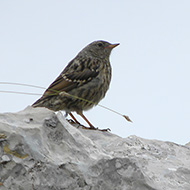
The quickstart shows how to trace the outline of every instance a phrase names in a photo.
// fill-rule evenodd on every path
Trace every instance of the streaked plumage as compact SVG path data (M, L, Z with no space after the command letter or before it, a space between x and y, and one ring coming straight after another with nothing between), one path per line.
M44 93L43 96L32 105L34 107L45 107L51 110L57 111L64 110L78 123L78 122L71 113L71 112L75 111L85 119L90 126L90 129L95 129L91 123L87 120L83 114L83 110L87 110L98 104L100 100L104 97L109 87L111 79L111 68L109 58L111 50L119 44L111 44L105 41L95 41L90 44L80 51L76 57L72 60L69 63L59 76L57 78L48 88Z

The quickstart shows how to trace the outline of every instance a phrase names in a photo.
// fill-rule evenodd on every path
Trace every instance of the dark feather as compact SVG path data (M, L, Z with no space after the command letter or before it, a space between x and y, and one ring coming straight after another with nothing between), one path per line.
M34 105L44 101L45 100L49 97L58 95L61 92L68 92L79 86L81 86L89 82L99 74L98 67L99 69L98 61L92 63L91 66L91 67L89 67L90 61L89 62L90 59L87 60L83 59L80 64L75 64L75 60L77 60L78 63L81 60L73 59L64 70L57 78L48 88L44 93L42 97L37 101L32 105ZM87 65L84 63L88 63L88 68L83 68ZM82 71L81 68L81 67L83 67Z

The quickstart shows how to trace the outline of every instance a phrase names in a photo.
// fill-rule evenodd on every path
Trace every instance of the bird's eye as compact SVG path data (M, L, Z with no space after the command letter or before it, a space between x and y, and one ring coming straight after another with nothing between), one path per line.
M101 43L96 44L100 47L103 47L103 44Z

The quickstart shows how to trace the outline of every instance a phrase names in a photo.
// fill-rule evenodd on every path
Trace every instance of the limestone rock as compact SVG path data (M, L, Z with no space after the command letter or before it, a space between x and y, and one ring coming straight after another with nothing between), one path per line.
M133 136L122 138L111 133L84 129L75 127L68 123L60 111L56 114L48 109L42 108L33 108L29 107L20 112L0 114L0 190L85 190L190 190L190 146L179 145L171 142L166 142L155 140L148 140Z

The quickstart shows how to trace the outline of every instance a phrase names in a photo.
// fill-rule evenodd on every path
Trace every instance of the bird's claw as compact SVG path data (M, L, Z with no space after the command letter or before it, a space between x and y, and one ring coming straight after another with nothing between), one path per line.
M65 119L71 124L77 124L71 119Z
M93 127L87 127L83 125L79 125L82 126L83 129L93 130L104 131L102 132L107 132L111 131L109 128L105 129L101 129Z
M109 128L105 129L98 129L99 131L103 131L104 133L104 131L108 132L112 130Z
M106 129L101 129L93 127L95 126L89 127L87 127L79 123L77 123L71 119L67 119L68 122L73 125L73 124L77 124L77 128L82 127L82 129L92 130L96 130L106 132L112 131L108 128Z

